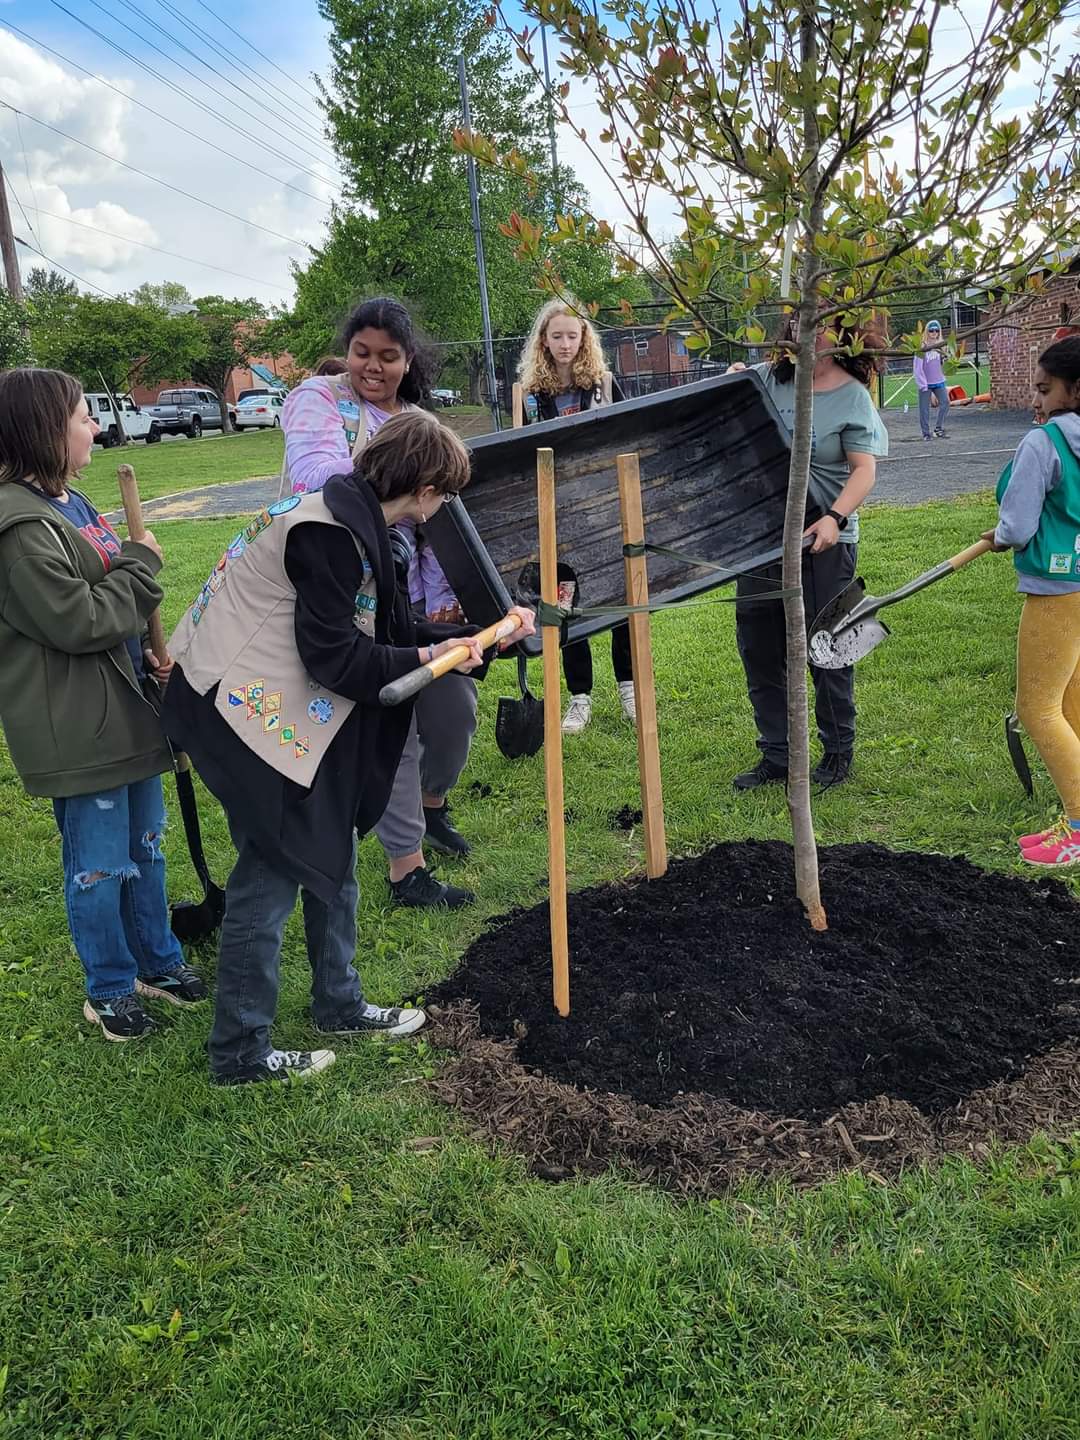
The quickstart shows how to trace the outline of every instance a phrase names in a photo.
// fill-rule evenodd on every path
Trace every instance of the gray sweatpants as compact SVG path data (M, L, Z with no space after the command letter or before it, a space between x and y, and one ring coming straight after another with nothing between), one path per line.
M425 832L422 793L442 798L451 790L465 767L477 722L477 691L475 682L466 675L451 673L435 681L419 694L414 707L413 719L385 812L374 829L389 859L398 859L421 849Z

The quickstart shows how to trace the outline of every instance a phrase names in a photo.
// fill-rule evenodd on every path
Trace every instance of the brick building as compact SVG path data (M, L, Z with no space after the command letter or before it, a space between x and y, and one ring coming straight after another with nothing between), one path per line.
M1049 277L1041 294L1022 311L989 333L992 402L1000 408L1026 410L1031 409L1031 387L1038 356L1051 342L1056 331L1065 327L1080 335L1080 259L1076 259L1066 273ZM990 308L987 313L992 324L995 310Z
M233 405L242 390L260 388L268 382L249 367L237 367L231 374L226 390L226 401ZM152 385L134 384L131 393L136 403L140 405L153 404L162 390L174 388L205 388L188 379L166 380ZM250 363L275 376L293 375L296 370L296 363L290 355L285 354L275 357L254 357Z

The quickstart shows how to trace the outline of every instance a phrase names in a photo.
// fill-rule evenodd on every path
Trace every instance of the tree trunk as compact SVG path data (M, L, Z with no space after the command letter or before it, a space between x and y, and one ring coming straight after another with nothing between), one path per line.
M221 420L221 433L225 435L232 433L233 429L223 388L213 387L215 397L218 402Z
M813 431L813 381L816 352L819 270L814 244L823 220L822 202L818 193L820 139L813 93L816 76L817 46L813 0L803 0L801 30L802 88L808 99L804 109L804 181L809 199L803 216L803 253L800 266L799 336L795 372L795 412L784 533L783 586L796 592L784 600L787 637L787 694L789 759L788 800L793 836L796 892L815 931L827 929L827 917L821 901L818 857L810 797L808 669L806 619L802 584L803 538Z

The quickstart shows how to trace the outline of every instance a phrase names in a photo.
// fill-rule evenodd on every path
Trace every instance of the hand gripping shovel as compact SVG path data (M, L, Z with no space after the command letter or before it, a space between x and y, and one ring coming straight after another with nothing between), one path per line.
M470 648L463 644L451 649L382 687L379 693L379 702L385 706L393 706L413 697L436 679L448 673L469 658ZM470 637L477 642L482 651L512 636L523 624L521 617L515 613L508 613L503 619Z
M873 651L891 632L876 616L880 609L901 601L959 570L992 548L990 542L982 539L883 597L866 594L864 580L857 578L819 612L810 628L809 653L811 664L824 669L839 669L853 664Z
M196 798L189 759L183 752L175 752L175 783L191 861L203 889L203 900L198 903L183 900L171 906L171 923L174 934L182 943L193 944L209 937L218 929L225 910L225 893L211 879L204 853ZM117 472L129 535L133 541L140 541L146 534L135 473L130 465L122 464ZM167 658L167 647L159 610L155 610L148 622L151 650L161 663Z

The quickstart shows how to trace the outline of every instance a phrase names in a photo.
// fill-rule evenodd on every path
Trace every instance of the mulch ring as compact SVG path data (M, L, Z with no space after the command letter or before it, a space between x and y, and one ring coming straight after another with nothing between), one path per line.
M720 845L699 858L675 862L664 879L598 887L570 896L571 1017L562 1021L551 1008L547 905L512 912L472 944L455 975L428 993L433 1043L454 1052L430 1084L437 1097L459 1109L476 1132L523 1155L536 1174L554 1180L618 1168L685 1194L713 1194L742 1179L780 1174L807 1185L848 1168L885 1180L907 1166L955 1154L984 1159L993 1143L1023 1143L1039 1131L1063 1138L1080 1125L1080 907L1060 882L984 873L961 858L860 846L832 847L820 856L831 929L815 936L793 900L791 849L774 841Z

